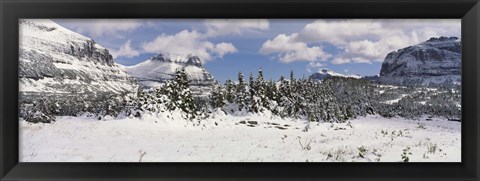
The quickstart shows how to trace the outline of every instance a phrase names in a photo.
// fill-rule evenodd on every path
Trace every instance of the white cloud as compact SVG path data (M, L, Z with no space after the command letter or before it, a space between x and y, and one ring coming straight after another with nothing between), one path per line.
M425 41L432 37L445 36L461 36L461 20L434 20L430 19L422 20L413 20L409 19L401 20L384 19L376 20L318 20L305 26L300 32L290 35L293 39L289 40L288 45L282 45L287 46L302 44L307 45L313 43L327 43L336 47L340 52L328 60L335 64L341 64L354 62L357 63L370 63L376 61L381 62L389 52ZM291 50L284 49L273 53L278 53L280 57L280 61L284 62L284 55L289 53ZM272 40L267 40L261 50L267 47L268 43L273 41L281 35L279 35ZM307 57L298 57L294 61L310 60ZM302 49L314 48L317 46L308 46Z
M167 53L172 55L183 56L190 54L198 56L205 62L217 58L221 58L227 54L238 52L237 48L232 43L224 42L216 42L214 43L210 40L220 36L235 35L241 35L263 31L269 29L269 24L268 20L260 19L219 19L203 20L203 28L190 27L194 30L185 30L172 34L161 34L152 40L144 42L140 44L134 44L129 40L119 47L117 42L127 37L128 34L142 27L158 31L164 31L171 24L173 24L177 21L171 22L167 19L165 27L158 27L158 23L154 20L120 19L86 19L64 20L57 20L62 21L62 25L66 25L68 28L96 39L114 41L109 46L115 48L110 51L114 58L121 57L134 57L144 53ZM138 50L132 47L140 47Z
M218 43L213 43L208 39L220 36L233 35L242 35L245 33L249 33L269 29L269 24L268 20L255 20L233 19L213 19L209 20L205 20L204 23L205 29L204 33L195 30L189 31L187 29L173 35L162 34L158 36L152 41L143 43L142 45L143 51L150 53L167 53L172 55L183 56L189 54L195 55L201 58L201 60L205 62L213 59L217 57L221 58L227 54L238 52L237 48L231 43L222 42Z
M372 37L384 31L382 28L382 24L373 20L322 20L318 20L306 25L300 32L298 37L298 41L307 42L315 42L322 41L330 43L335 45L346 44L351 40L357 40Z
M324 65L318 62L311 62L307 65L310 67L315 68L319 68L324 66Z
M201 60L205 62L211 60L215 57L222 57L226 54L235 52L238 50L230 43L226 43L222 42L217 44L208 41L204 35L196 31L184 30L174 35L170 35L162 34L158 36L152 41L148 42L144 42L142 45L143 51L150 53L166 53L177 56L184 56L190 54L198 56Z
M71 28L80 33L87 33L87 34L95 37L106 36L112 36L120 38L124 38L122 34L126 32L130 32L135 30L143 25L143 20L125 19L75 19L73 20L69 20L64 23L69 26L67 27Z
M310 73L312 72L312 69L318 69L324 67L324 65L322 63L318 62L310 62L307 66L306 70Z
M268 40L264 43L259 51L260 53L265 55L269 54L278 53L278 57L281 62L285 63L289 63L295 61L312 61L323 60L327 59L331 57L331 55L323 51L321 47L317 46L313 46L309 47L307 43L301 42L296 41L297 34L286 35L284 34L280 34L272 40Z
M117 50L111 50L110 53L112 54L113 58L122 57L129 57L127 58L135 57L139 55L140 55L140 51L136 50L137 49L132 48L131 44L131 40L129 40L124 44Z
M219 55L217 56L222 57L226 54L230 53L234 53L238 51L233 44L229 43L221 42L223 43L220 43L216 45L215 46L215 52Z
M269 30L269 24L268 20L260 19L208 19L210 20L205 20L204 25L206 28L206 36L215 36L235 34L240 35L246 32L258 31L263 30Z

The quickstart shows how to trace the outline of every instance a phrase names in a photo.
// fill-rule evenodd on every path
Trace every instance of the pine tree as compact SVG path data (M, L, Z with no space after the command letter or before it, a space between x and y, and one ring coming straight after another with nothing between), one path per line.
M264 81L263 72L261 67L260 66L258 73L257 81Z
M235 101L238 106L239 111L242 111L246 106L246 86L243 75L240 71L238 74L238 84L236 87L236 92Z
M257 113L258 112L260 107L259 104L259 99L257 95L257 85L255 80L252 74L253 73L250 73L249 78L249 94L250 92L249 99L249 111Z
M290 82L293 83L295 82L294 74L293 70L291 70L290 77Z
M266 95L268 104L263 106L267 108L275 114L279 113L278 112L277 108L280 101L279 92L277 88L276 83L271 80L267 82L266 87Z
M259 68L258 75L258 76L255 82L256 95L258 98L258 104L262 107L268 108L269 106L267 99L266 90L266 84L263 77L263 73L261 68Z
M284 117L289 116L292 108L290 90L290 82L286 80L285 79L282 75L280 79L279 94L279 107L282 109L277 112L279 113L281 117Z
M226 99L229 103L233 103L235 100L236 87L235 86L232 80L228 79L225 84L226 90Z
M255 95L253 94L256 94L251 92L256 90L255 85L255 81L252 73L250 73L249 76L249 84L250 96Z
M214 108L222 108L226 103L226 98L225 91L222 86L217 84L213 86L213 89L210 95L210 105Z
M171 110L178 108L185 112L187 117L193 119L198 115L197 112L198 110L190 90L189 85L189 80L184 68L176 69L176 74L174 80L167 81L166 85L163 88L161 92L166 95L171 100L167 104L167 108Z

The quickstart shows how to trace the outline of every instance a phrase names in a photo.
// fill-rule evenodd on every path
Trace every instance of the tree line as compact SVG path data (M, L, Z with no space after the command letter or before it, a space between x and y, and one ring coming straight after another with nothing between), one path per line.
M251 72L247 80L245 80L243 73L239 72L236 81L228 80L223 84L218 83L211 87L212 90L207 98L199 98L193 96L189 87L189 80L185 69L178 69L174 79L165 82L163 86L149 90L139 89L136 93L112 96L99 101L90 101L80 97L74 99L64 100L59 99L55 100L49 99L38 100L28 104L21 104L20 116L31 122L53 122L56 115L68 115L73 116L84 114L96 117L101 120L107 117L117 117L122 115L137 117L150 113L168 114L172 111L176 110L180 111L186 120L201 119L208 118L213 111L222 111L228 114L270 112L276 116L303 119L313 122L341 122L361 116L376 114L386 117L392 117L396 116L414 119L426 115L460 119L461 111L458 105L461 98L459 91L453 91L447 88L436 91L428 91L423 88L412 87L393 89L384 89L381 85L362 79L339 77L332 77L319 81L309 77L303 78L296 78L291 70L289 80L282 76L278 81L265 80L261 68L255 78ZM408 95L393 103L385 103L386 98L395 98L403 94Z

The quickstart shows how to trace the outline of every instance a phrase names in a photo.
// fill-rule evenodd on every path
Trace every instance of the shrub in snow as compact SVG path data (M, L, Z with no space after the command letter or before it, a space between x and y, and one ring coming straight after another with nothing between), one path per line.
M53 115L52 111L49 106L44 100L42 100L34 102L32 109L29 110L26 114L24 119L26 120L24 121L35 123L50 123L55 121L55 117Z
M406 148L402 150L402 152L401 157L403 162L409 162L409 158L408 155L412 155L412 153L410 151L410 147L406 147Z

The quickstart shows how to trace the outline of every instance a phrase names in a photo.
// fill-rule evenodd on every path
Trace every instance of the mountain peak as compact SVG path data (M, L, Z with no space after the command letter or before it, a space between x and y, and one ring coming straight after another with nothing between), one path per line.
M63 27L50 20L44 19L20 19L19 24L19 84L20 92L27 101L49 96L56 97L60 100L65 99L65 95L84 97L90 100L102 99L106 96L111 95L118 95L135 91L137 86L131 78L119 67L114 63L113 59L108 50L99 45L89 37L86 37Z
M146 88L158 87L166 81L175 78L175 71L180 68L185 68L188 77L190 81L189 83L192 89L194 95L202 96L208 94L210 87L214 82L214 78L203 66L200 58L191 54L184 56L175 56L165 53L160 53L136 65L124 67L125 69L131 76L135 77L138 83L142 86Z
M189 54L185 56L177 56L166 53L160 53L156 55L155 55L150 58L150 60L154 61L165 62L171 62L185 65L186 66L193 66L202 67L203 65L201 59L197 56L190 54Z
M435 83L441 84L443 80L451 80L454 82L460 81L461 65L461 56L462 48L460 39L456 37L432 37L427 41L391 52L387 55L382 65L380 72L380 76L385 83L400 84L431 84L430 79L436 79Z
M322 68L319 72L313 74L309 77L315 80L322 80L331 77L346 77L355 78L359 78L362 76L354 75L346 75L338 73L332 70L326 68Z
M446 37L442 36L440 37L432 37L428 40L425 42L431 42L446 41L455 41L460 39L457 37Z

